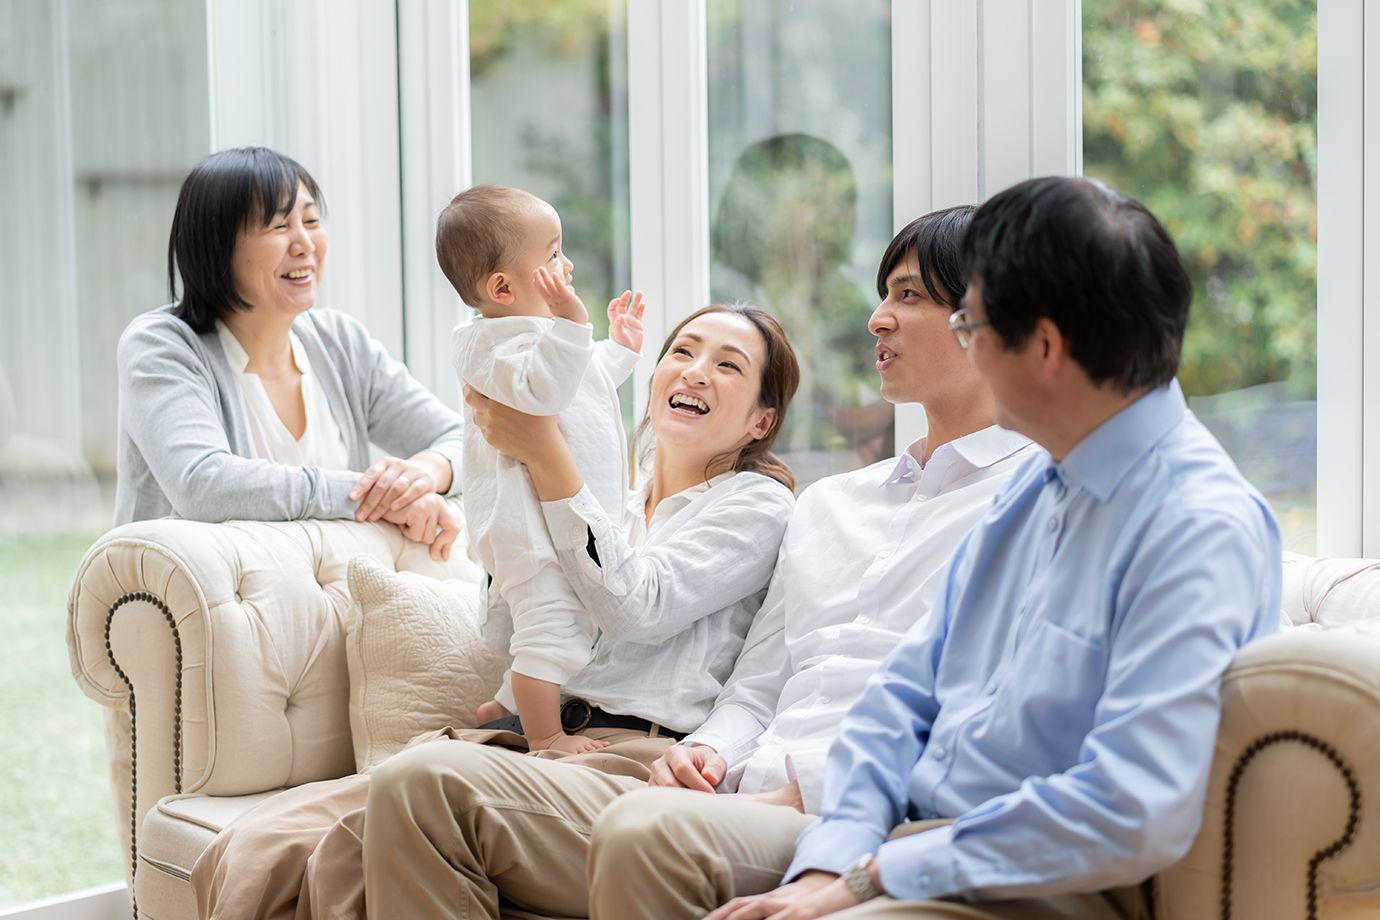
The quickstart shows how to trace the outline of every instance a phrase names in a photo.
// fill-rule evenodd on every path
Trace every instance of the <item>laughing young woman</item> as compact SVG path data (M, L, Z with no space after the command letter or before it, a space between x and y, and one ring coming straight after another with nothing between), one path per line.
M659 754L706 719L732 668L767 586L793 504L793 476L771 451L799 382L799 364L778 322L763 310L746 306L711 306L682 321L664 345L653 377L645 427L653 442L646 482L621 521L610 520L586 490L554 419L527 416L473 393L467 394L478 427L493 446L528 465L563 572L601 632L589 664L565 684L567 731L609 743L603 750L567 756L550 749L525 756L523 736L499 729L461 731L401 751L372 774L416 790L410 813L380 815L364 810L370 774L298 787L274 797L227 828L198 860L191 877L202 917L362 916L364 907L361 837L377 823L386 841L377 852L394 851L365 865L369 885L379 885L375 916L445 916L458 895L454 889L418 892L414 847L394 843L410 836L482 834L469 853L508 837L509 823L549 822L552 847L581 829L520 803L525 796L595 797L645 784ZM497 916L499 891L521 903L533 872L549 881L557 873L583 892L584 864L517 853L511 877L493 880L468 872L465 899L478 916ZM469 821L475 798L519 802L515 807L482 808L484 820ZM434 897L434 910L400 906L398 889L410 889L409 897ZM507 648L507 636L490 636L490 643Z

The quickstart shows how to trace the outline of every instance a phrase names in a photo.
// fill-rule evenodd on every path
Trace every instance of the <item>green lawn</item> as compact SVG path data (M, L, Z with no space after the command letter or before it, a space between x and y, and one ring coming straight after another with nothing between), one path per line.
M70 675L65 637L67 591L82 555L99 533L36 537L0 537L0 740L0 910L32 900L119 880L124 872L106 765L101 708L83 696Z

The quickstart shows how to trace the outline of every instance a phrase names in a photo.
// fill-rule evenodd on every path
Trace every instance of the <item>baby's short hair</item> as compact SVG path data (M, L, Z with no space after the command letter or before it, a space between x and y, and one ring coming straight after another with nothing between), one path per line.
M541 200L526 191L504 186L483 184L474 186L456 195L439 216L436 234L436 253L442 271L463 300L474 307L484 301L483 285L488 276L503 267L522 243L520 218Z

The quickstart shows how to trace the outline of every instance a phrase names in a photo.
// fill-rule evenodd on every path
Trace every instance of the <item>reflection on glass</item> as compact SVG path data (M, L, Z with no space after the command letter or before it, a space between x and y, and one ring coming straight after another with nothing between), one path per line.
M111 799L99 708L83 697L70 676L64 636L66 596L83 550L110 525L115 435L115 342L129 318L166 300L165 257L168 226L181 175L207 151L204 5L165 0L0 0L0 311L0 572L5 594L0 610L0 735L9 740L0 753L0 909L123 878L123 860Z
M1314 551L1316 532L1316 298L1317 3L1288 0L1227 0L1186 10L1182 4L1157 0L1128 5L1117 0L1083 0L1084 171L1136 196L1160 217L1178 243L1194 282L1195 297L1180 377L1192 408L1228 449L1245 475L1268 496L1279 518L1288 550Z
M474 182L519 186L547 200L561 216L565 252L574 262L574 284L589 311L598 338L607 335L606 303L629 286L626 47L622 5L604 0L536 0L519 4L498 0L470 0L471 90ZM620 391L626 423L631 421L631 381Z
M891 182L890 7L886 2L710 0L707 10L707 41L711 223L711 298L748 301L770 309L782 321L803 363L801 388L779 446L802 486L833 472L851 469L892 453L893 412L877 395L872 338L867 330L877 261L892 233Z

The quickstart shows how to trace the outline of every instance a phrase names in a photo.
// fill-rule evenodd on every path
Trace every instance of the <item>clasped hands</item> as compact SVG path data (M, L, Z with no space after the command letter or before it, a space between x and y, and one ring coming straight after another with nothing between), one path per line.
M795 881L764 894L734 899L710 914L705 920L756 920L761 917L776 920L805 920L826 915L856 905L858 901L847 886L833 873L812 870ZM650 785L688 789L710 793L722 782L727 770L727 761L711 747L692 744L680 744L669 747L651 767ZM790 806L803 813L804 808L798 783L793 781L776 790L753 794L738 794L745 798L770 804Z
M452 546L461 531L460 517L440 494L443 476L447 490L451 474L449 460L437 453L424 451L410 458L386 457L373 464L360 476L350 494L351 499L359 502L355 517L359 522L384 520L397 525L406 539L429 545L430 558L441 561L448 560Z

